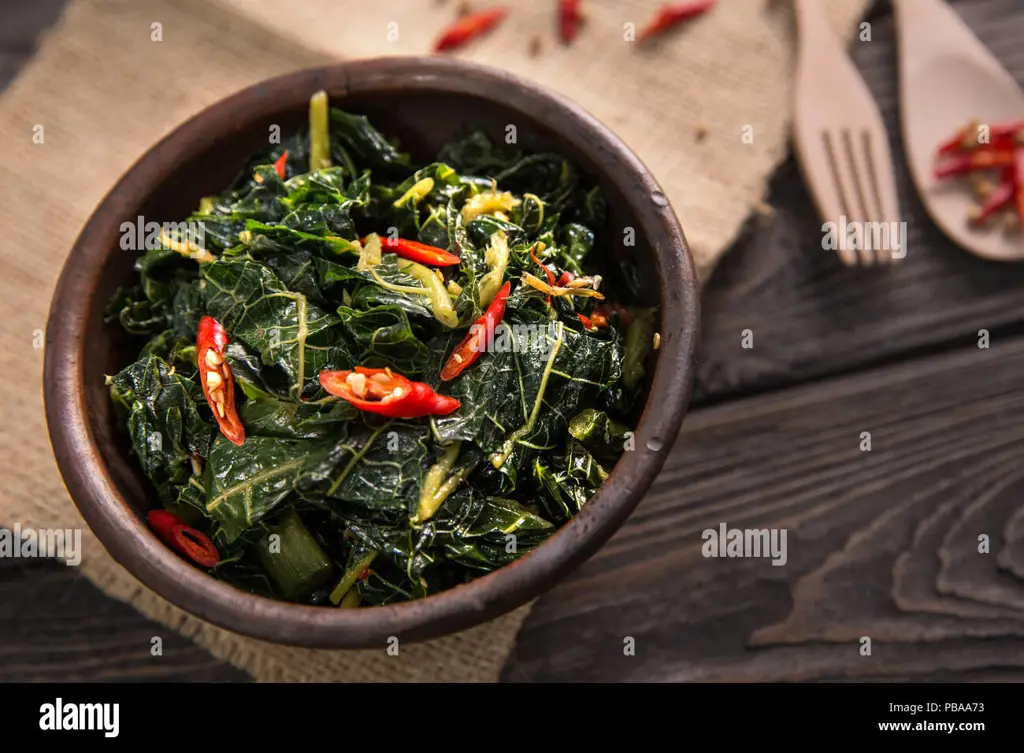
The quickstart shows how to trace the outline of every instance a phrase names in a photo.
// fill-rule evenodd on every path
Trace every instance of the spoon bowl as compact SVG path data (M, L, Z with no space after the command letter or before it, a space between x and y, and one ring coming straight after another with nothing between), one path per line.
M1008 232L997 223L977 229L969 223L969 211L976 202L968 185L956 179L937 180L933 174L938 146L973 120L990 124L1024 119L1024 93L1016 81L980 41L954 10L941 0L896 0L895 5L899 52L902 135L912 178L929 215L944 233L966 250L980 257L997 261L1015 261L1024 259L1024 231Z

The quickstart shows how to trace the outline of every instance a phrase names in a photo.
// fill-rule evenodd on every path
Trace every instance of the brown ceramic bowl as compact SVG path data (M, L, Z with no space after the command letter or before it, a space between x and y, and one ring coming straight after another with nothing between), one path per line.
M615 135L570 101L506 73L448 58L387 58L300 71L252 86L206 109L156 144L126 173L93 213L68 257L51 305L45 354L44 387L49 432L63 478L78 509L114 559L155 592L195 616L235 632L278 643L328 648L367 648L385 646L389 635L411 642L459 631L496 617L540 595L593 554L626 519L656 477L679 430L690 397L699 327L698 291L691 257L678 222L649 171ZM415 602L353 610L297 605L254 596L215 579L169 550L148 528L143 516L155 503L151 488L131 457L125 429L115 417L104 379L131 361L136 353L116 326L103 325L103 308L117 286L132 280L133 254L119 250L120 224L141 217L159 222L183 219L204 195L221 191L254 152L266 147L269 125L278 124L286 136L306 122L310 94L324 88L333 105L365 113L384 133L400 137L403 149L428 160L448 140L479 128L502 141L508 124L517 125L519 148L559 150L602 184L608 199L610 228L634 227L636 247L618 249L639 259L648 303L662 305L661 344L633 451L625 453L599 491L572 521L530 555L476 581Z

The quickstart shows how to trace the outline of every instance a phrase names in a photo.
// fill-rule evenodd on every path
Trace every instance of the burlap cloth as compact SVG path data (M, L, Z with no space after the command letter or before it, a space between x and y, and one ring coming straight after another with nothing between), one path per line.
M208 104L260 79L332 59L427 52L434 37L455 13L455 3L430 0L294 0L72 0L61 21L0 100L0 141L5 147L0 173L0 302L1 457L0 524L39 528L84 527L59 478L47 437L41 399L42 334L52 290L70 245L97 202L131 163L160 136ZM650 0L591 0L588 29L569 50L556 43L551 1L519 2L503 28L462 55L510 69L570 95L621 135L654 171L681 219L704 279L763 193L771 171L785 156L794 43L790 6L765 0L725 0L712 15L649 51L623 42L624 23L642 24L659 4ZM381 651L337 652L294 649L242 638L188 616L143 587L111 559L88 530L83 530L82 572L107 593L185 635L260 680L322 681L495 680L529 607L465 633L424 644L404 646L397 657ZM848 38L867 0L823 1L837 31ZM539 34L544 42L539 56L530 56L531 39ZM698 144L698 128L708 132Z

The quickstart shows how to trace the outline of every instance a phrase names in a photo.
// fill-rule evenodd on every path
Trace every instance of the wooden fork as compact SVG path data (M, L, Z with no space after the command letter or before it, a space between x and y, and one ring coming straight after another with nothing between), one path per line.
M847 265L884 263L905 257L905 226L900 223L892 159L887 135L880 112L867 86L830 28L821 8L824 0L795 0L799 37L794 115L794 140L797 157L820 216L832 234L836 251ZM823 225L823 248L830 248L829 234Z

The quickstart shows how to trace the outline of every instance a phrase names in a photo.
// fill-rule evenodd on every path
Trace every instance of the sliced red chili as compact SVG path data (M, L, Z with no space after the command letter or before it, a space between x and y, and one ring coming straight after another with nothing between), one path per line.
M609 317L613 314L617 315L622 326L627 328L632 322L632 315L628 308L622 304L616 302L599 304L595 309L592 320L599 316L607 323Z
M589 317L579 313L577 315L584 328L591 331L595 331L608 325L607 319L602 315L595 312Z
M220 553L212 541L205 533L189 526L180 518L169 511L157 509L149 512L147 520L162 541L174 550L192 560L195 564L208 568L212 567L220 561Z
M506 281L484 313L471 327L469 332L454 350L442 369L440 376L442 381L449 381L457 377L467 368L478 360L487 343L493 340L496 327L502 321L510 291L510 282Z
M1003 178L1001 182L987 197L984 205L975 211L970 218L974 225L982 225L994 215L1013 204L1016 196L1016 184L1013 168L1005 168L1003 172Z
M642 42L659 35L671 29L688 20L703 14L710 10L717 4L717 0L699 0L695 2L674 3L663 6L651 22L639 33L637 41Z
M993 124L988 126L988 133L989 139L987 144L978 144L979 130L983 125L979 123L972 124L962 130L956 135L939 146L938 153L943 156L979 148L1011 148L1024 131L1024 121L1014 121L1005 123Z
M394 418L408 419L434 415L446 415L460 408L460 402L448 396L438 394L426 383L413 381L389 369L372 368L357 366L354 370L334 371L321 371L319 377L320 384L327 392L343 399L362 411Z
M275 170L280 178L284 181L286 174L286 165L289 153L286 149L281 156L275 161L274 166Z
M958 156L945 160L936 167L934 173L936 179L940 179L967 174L979 170L1008 167L1015 163L1015 155L1013 150L995 150L991 151L977 151Z
M233 375L224 357L228 341L224 327L211 316L203 316L199 323L197 343L197 364L204 394L223 435L230 441L237 445L242 445L245 438L244 427L237 413L235 404Z
M567 44L572 42L576 38L583 21L582 6L582 0L560 0L559 5L559 29L562 40Z
M459 48L470 41L492 30L503 21L508 14L508 10L505 6L470 14L462 17L446 30L436 42L434 52L442 52Z
M390 251L403 258L425 265L437 267L446 267L460 264L460 258L443 249L414 241L387 237L381 239L382 251ZM367 239L363 238L361 243L365 244Z
M575 279L575 275L571 272L567 271L563 271L556 281L555 286L560 287L564 287L570 282Z

